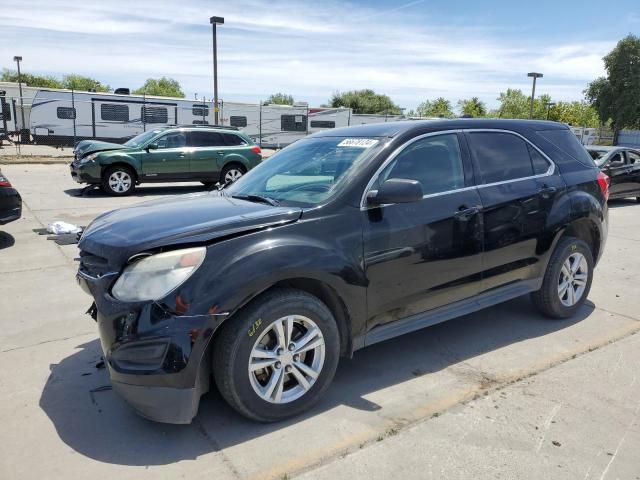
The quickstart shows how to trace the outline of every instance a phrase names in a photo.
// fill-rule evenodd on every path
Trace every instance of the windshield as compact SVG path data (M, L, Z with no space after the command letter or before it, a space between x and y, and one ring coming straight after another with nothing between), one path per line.
M136 148L134 147L140 147L152 138L161 132L162 130L157 129L155 130L151 130L140 134L132 138L123 144L124 146Z
M346 180L350 172L380 149L383 141L379 138L325 137L300 140L279 152L242 177L225 190L226 194L232 196L244 196L248 195L266 197L277 202L303 206L311 206L320 204L332 196Z
M610 152L606 150L599 150L589 149L588 151L597 166L601 166L606 161L607 155Z

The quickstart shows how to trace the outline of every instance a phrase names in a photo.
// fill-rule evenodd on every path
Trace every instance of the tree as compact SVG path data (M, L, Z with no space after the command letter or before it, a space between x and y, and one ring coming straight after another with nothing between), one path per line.
M355 114L384 114L397 115L401 114L401 110L387 95L375 93L373 90L367 89L357 90L340 93L335 91L329 102L332 108L344 107L351 108Z
M104 85L99 81L92 78L74 74L64 75L62 82L63 88L85 91L107 92L110 91L109 85Z
M143 86L133 92L135 94L144 94L149 95L171 97L184 98L185 96L178 81L165 77L158 79L153 79L151 78L147 79Z
M450 102L443 97L439 97L433 101L427 101L420 103L416 109L417 115L421 117L428 117L451 118L454 116Z
M28 73L21 72L21 80L23 84L33 87L50 88L63 88L63 84L57 78L50 76L33 75ZM18 83L18 76L17 71L4 68L0 80L0 81L7 82L13 82Z
M294 100L293 96L285 93L278 92L278 93L273 94L267 99L265 103L267 104L290 105L294 105Z
M601 120L605 122L611 120L614 131L614 144L617 144L617 135L622 128L640 128L640 37L631 34L618 42L615 48L603 58L607 76L598 78L591 83L585 92L587 98L593 107L598 111Z
M460 110L462 115L465 115L475 117L483 117L487 115L487 109L485 103L479 100L478 97L473 97L469 99L462 99L458 101L458 107Z
M600 121L597 110L587 102L583 101L564 102L560 101L550 108L549 113L549 119L555 121L566 123L573 126L588 127L599 127Z

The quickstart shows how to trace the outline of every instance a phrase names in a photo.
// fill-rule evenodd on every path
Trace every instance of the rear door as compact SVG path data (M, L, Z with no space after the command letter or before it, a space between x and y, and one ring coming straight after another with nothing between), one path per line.
M630 185L630 176L631 172L625 158L624 152L620 150L612 153L604 166L604 172L610 177L610 186L609 190L611 198L618 197L624 197L632 188Z
M520 280L529 280L536 277L537 243L544 230L546 214L542 199L541 185L536 177L529 150L529 144L520 136L512 132L484 130L468 130L466 134L474 163L482 205L484 229L483 277L482 286L483 291ZM547 194L553 191L553 185L547 185Z
M364 252L366 273L369 281L367 297L369 315L368 328L418 314L475 295L480 289L482 238L482 226L479 213L480 197L470 178L472 171L457 132L429 134L410 140L378 175L369 190L375 190L383 181L393 178L415 179L421 183L424 194L422 202L363 207Z
M158 148L149 150L142 158L142 164L143 176L148 180L184 180L189 178L190 171L189 158L189 149L187 146L187 134L183 131L174 131L165 134L156 139L155 143Z
M203 131L193 130L189 132L191 151L191 158L190 165L192 178L202 180L218 181L221 167L219 166L223 164L225 155L227 150L223 134L219 132L211 131Z

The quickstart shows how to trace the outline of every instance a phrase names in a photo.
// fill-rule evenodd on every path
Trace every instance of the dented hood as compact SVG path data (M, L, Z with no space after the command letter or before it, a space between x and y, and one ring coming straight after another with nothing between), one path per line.
M104 258L113 266L121 266L134 254L161 247L181 244L209 242L218 238L245 233L296 221L301 217L302 209L295 207L278 207L231 198L218 192L209 192L151 201L105 213L95 219L84 232L79 243L79 249Z
M77 159L79 159L91 153L114 150L131 150L130 148L125 146L121 144L99 141L89 140L84 140L77 143L74 149L74 152Z

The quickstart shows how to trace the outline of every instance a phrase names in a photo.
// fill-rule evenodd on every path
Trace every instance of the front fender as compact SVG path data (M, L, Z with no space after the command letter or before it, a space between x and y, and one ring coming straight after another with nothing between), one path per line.
M117 164L125 164L129 166L134 169L135 173L139 176L142 171L141 164L141 160L136 156L128 154L119 153L109 155L104 158L98 158L99 162L102 167L102 170L104 170L112 165Z

